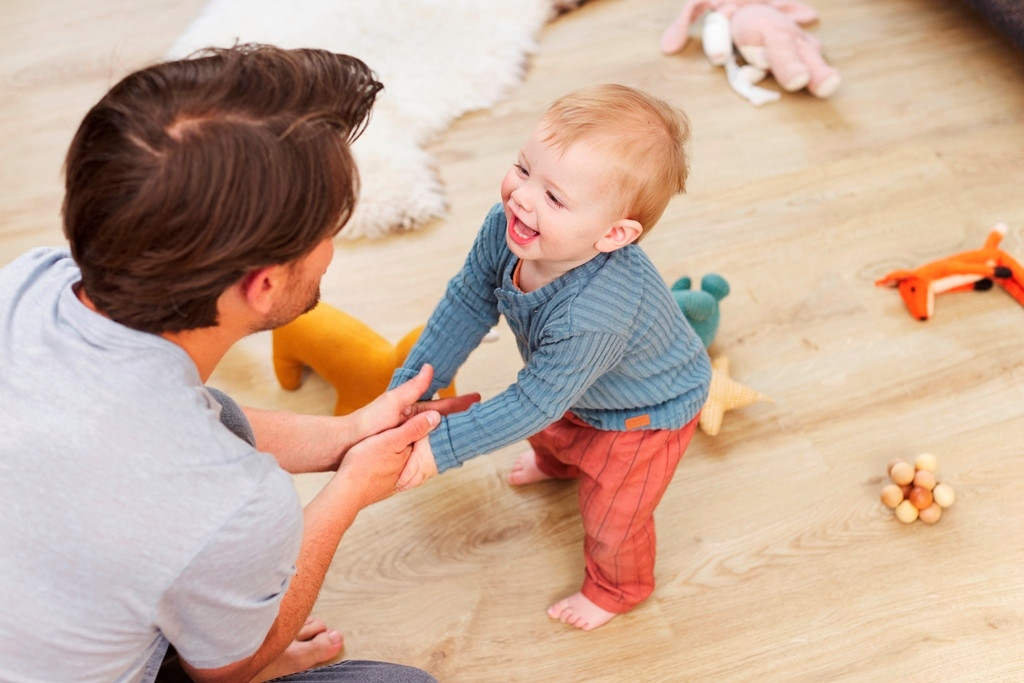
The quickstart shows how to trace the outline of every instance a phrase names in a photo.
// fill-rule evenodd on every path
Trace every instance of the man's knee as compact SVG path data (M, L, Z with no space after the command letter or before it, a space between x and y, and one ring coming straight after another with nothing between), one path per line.
M220 422L240 438L255 447L255 435L247 418L238 403L225 393L217 389L207 386L208 391L221 406Z

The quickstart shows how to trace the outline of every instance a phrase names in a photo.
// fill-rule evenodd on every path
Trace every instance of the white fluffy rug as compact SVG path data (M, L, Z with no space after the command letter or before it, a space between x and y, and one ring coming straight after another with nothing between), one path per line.
M370 124L353 148L361 173L362 187L358 209L341 235L349 238L374 237L419 226L446 212L446 198L436 172L436 162L422 146L443 131L461 114L492 105L521 79L540 30L558 9L567 9L566 0L518 0L498 2L491 0L211 0L171 48L167 57L180 58L199 48L246 42L272 43L284 47L318 47L359 57L375 71L386 88L378 98Z

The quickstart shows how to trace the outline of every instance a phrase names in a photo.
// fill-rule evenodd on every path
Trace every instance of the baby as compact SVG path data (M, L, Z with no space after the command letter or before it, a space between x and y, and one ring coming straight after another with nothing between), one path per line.
M692 436L710 384L710 364L703 345L685 319L660 274L636 242L651 231L672 196L685 190L689 122L681 111L641 91L618 85L603 85L576 91L556 101L540 120L502 182L501 201L489 212L461 271L449 282L447 290L402 368L393 375L392 387L412 377L428 362L436 369L430 393L446 385L502 314L514 334L524 365L515 383L496 396L459 414L448 415L429 437L430 449L408 463L398 485L403 489L475 457L527 438L533 449L520 455L507 479L515 486L552 478L579 479L579 501L585 532L585 576L581 590L549 606L548 616L586 631L596 628L645 600L654 589L655 536L653 514Z

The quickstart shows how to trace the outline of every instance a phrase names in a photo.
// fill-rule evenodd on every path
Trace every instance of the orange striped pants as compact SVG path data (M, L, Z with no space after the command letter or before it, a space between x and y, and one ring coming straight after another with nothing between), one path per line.
M653 515L695 430L699 416L678 430L598 431L569 412L560 420L528 439L535 452L538 468L552 478L579 479L579 502L585 534L584 549L586 568L582 594L602 609L615 613L626 613L653 593L656 542Z

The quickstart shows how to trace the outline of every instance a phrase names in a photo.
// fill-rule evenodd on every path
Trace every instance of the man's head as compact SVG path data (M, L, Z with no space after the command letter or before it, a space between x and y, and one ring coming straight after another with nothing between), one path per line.
M158 64L126 76L85 116L66 158L64 230L82 274L82 288L97 309L126 326L157 334L214 326L217 322L217 301L224 290L258 268L296 262L338 231L351 215L358 193L358 176L349 145L362 132L380 85L368 67L356 58L318 50L291 50L253 45L203 51L191 59Z
M641 237L649 233L662 214L672 196L684 192L689 169L686 148L690 135L690 124L684 112L662 100L637 89L615 84L603 84L575 91L554 102L543 116L539 124L546 142L564 153L576 145L586 143L601 154L603 161L602 171L609 180L608 186L621 204L621 217L637 221L643 228Z

